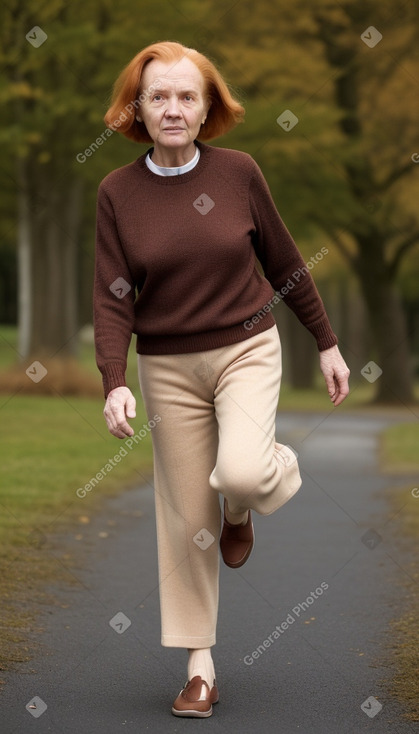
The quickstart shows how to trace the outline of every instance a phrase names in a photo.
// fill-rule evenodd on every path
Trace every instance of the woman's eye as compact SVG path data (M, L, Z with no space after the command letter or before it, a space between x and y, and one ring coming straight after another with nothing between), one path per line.
M162 96L160 95L154 95L153 100L154 101L160 101L162 98Z

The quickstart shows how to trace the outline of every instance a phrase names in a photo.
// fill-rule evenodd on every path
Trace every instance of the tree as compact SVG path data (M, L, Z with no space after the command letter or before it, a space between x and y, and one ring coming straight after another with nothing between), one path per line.
M377 382L376 400L410 402L413 398L409 338L398 283L400 267L419 241L417 170L411 156L416 150L416 80L419 72L418 43L418 10L414 5L374 0L349 0L342 2L298 0L292 4L282 1L258 3L258 13L252 12L252 3L243 0L229 12L228 24L234 26L236 43L221 33L213 36L208 44L246 96L248 127L238 131L238 139L260 162L286 220L293 232L308 241L323 231L331 250L336 248L359 282L367 308L371 339L371 357L384 372ZM277 124L275 119L287 108L299 119L297 125L288 131Z
M72 146L68 144L74 124L74 92L77 76L68 69L75 54L61 33L57 18L65 19L65 4L57 0L35 14L35 5L18 2L2 9L3 60L6 82L2 89L2 100L7 109L8 126L2 130L3 140L7 140L11 162L13 166L17 204L17 241L19 284L19 351L22 358L42 352L51 355L58 351L65 355L74 353L77 328L77 253L83 180L75 175L71 163ZM36 28L35 16L45 27Z
M7 145L8 158L5 164L15 189L17 229L19 328L19 354L25 360L42 355L64 357L74 355L77 349L81 225L86 184L95 189L99 180L107 173L115 156L106 143L110 134L102 123L113 82L120 70L141 47L155 40L161 25L162 2L148 3L140 8L125 0L116 5L108 0L94 0L89 3L53 0L42 7L34 0L11 0L2 6L0 19L3 75L0 91L4 114L0 138ZM147 25L142 21L148 9ZM96 153L103 147L105 154Z
M383 379L378 382L377 400L410 402L413 398L413 385L406 320L397 286L397 279L402 261L419 241L419 222L409 204L404 202L402 181L412 177L414 166L411 156L414 144L412 88L402 64L407 59L408 67L418 43L417 27L410 12L388 14L388 5L378 21L376 3L350 2L342 6L340 17L331 17L325 10L316 14L320 38L330 65L337 73L334 77L334 98L342 113L339 126L347 142L348 155L341 158L348 189L360 212L351 222L349 231L357 246L354 253L340 234L339 224L319 217L318 222L333 239L347 261L358 277L368 310L371 328L375 340L378 364L383 371ZM373 45L380 33L385 39L387 53L380 56L371 75L368 50L361 54L355 42L360 36ZM396 112L391 108L396 96L406 101ZM379 132L382 125L388 126L392 140ZM376 103L379 95L385 104ZM372 23L379 23L380 32Z

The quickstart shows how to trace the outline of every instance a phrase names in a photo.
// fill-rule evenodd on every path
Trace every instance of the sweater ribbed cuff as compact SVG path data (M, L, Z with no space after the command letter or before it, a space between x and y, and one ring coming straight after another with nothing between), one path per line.
M307 329L312 333L316 340L319 352L326 350L338 344L338 339L332 329L329 321L327 315L325 315L318 321L313 324L307 325Z
M125 366L121 363L110 363L105 366L102 371L102 375L105 400L112 389L119 387L126 386L125 375Z

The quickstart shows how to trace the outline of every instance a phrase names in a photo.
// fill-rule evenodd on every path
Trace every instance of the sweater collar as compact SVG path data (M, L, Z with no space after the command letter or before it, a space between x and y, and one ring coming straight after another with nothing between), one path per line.
M187 163L180 166L175 167L171 167L159 166L152 160L150 152L146 156L146 164L148 168L156 174L162 176L168 176L181 175L193 169L197 164L199 160L200 154L199 147L195 146L196 149L193 158Z
M146 161L147 157L152 155L153 148L148 149L145 154L136 159L136 163L140 168L142 174L146 177L149 182L153 182L159 185L177 185L185 183L197 176L206 168L211 150L211 146L205 144L199 141L195 140L195 144L199 151L199 160L191 169L179 175L158 175L149 168ZM192 161L185 165L189 166Z

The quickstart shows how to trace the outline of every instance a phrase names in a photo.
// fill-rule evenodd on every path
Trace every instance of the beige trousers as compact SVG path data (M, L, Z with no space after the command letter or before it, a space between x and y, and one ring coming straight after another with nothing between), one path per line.
M230 511L239 513L251 509L263 515L271 514L293 496L302 484L295 454L287 447L275 442L275 421L281 377L281 348L278 332L276 326L237 344L201 352L171 355L138 355L140 387L149 419L157 414L162 418L152 430L162 636L161 645L174 647L205 648L215 644L218 606L219 540L221 520L219 492L226 497Z

